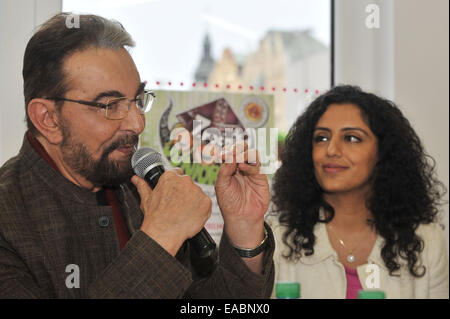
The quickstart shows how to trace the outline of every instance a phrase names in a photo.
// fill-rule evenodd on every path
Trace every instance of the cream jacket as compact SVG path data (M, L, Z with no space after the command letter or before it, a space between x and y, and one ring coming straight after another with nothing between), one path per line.
M368 258L368 263L357 267L357 273L363 289L371 288L384 291L387 298L401 299L418 298L449 298L449 266L446 246L442 230L437 224L420 225L416 232L424 240L424 249L420 256L422 264L427 268L424 276L420 278L413 277L405 266L405 262L399 271L400 277L390 276L380 253L385 240L379 236ZM324 223L317 223L314 229L316 240L313 256L302 256L298 262L288 261L280 255L288 250L282 240L282 236L287 227L280 225L276 216L269 215L266 219L273 231L276 244L274 256L275 270L275 282L286 281L300 282L301 288L301 298L326 299L330 298L339 299L346 297L346 288L347 284L344 266L338 260L338 255L331 245ZM275 297L275 287L271 297Z

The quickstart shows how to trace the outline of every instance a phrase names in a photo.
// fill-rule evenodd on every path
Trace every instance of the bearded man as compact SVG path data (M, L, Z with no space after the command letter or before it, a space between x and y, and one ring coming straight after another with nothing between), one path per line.
M65 21L73 15L62 13L45 22L29 41L25 52L23 70L27 130L19 154L6 162L0 169L0 298L265 298L270 296L274 280L273 259L274 242L271 230L263 221L269 202L268 179L259 173L258 166L234 162L222 165L215 187L218 201L224 220L224 230L218 251L206 259L200 259L187 240L200 232L211 213L211 200L191 179L178 170L164 172L153 191L142 178L134 176L130 161L145 125L145 116L155 96L147 90L127 49L134 46L133 40L120 23L92 15L79 15L79 28L67 28Z

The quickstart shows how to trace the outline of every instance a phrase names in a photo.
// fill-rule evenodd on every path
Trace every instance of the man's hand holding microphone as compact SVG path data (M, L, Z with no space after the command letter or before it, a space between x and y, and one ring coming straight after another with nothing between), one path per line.
M266 242L267 234L264 230L264 215L268 208L270 199L267 177L259 172L260 163L256 150L249 150L246 143L242 143L230 148L221 154L223 163L219 171L215 189L218 202L224 221L224 230L230 240L251 270L257 273L261 272L263 256L262 252ZM153 239L169 253L174 257L185 240L195 237L201 237L199 242L203 243L208 241L209 234L202 228L211 215L212 203L210 198L187 176L179 168L156 172L155 164L150 164L139 173L131 179L141 196L141 208L144 213L144 218L141 230ZM133 168L137 171L136 167L139 163L133 163ZM151 177L156 181L148 181ZM249 162L253 158L257 161Z
M136 176L132 177L132 182L136 186L141 198L141 209L144 213L144 219L141 228L141 230L154 240L174 257L184 241L195 236L202 228L211 215L212 205L211 199L197 186L189 176L183 174L181 169L177 168L169 170L162 174L156 187L152 190L143 178Z

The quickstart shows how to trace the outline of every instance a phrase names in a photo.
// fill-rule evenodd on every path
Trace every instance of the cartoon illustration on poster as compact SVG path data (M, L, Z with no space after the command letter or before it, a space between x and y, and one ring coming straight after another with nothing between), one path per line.
M249 146L257 148L262 163L266 170L261 172L270 174L274 172L275 164L277 160L277 130L273 128L273 95L260 95L221 93L202 91L155 91L156 98L151 110L146 115L146 130L141 134L140 143L141 147L148 146L160 152L171 167L179 167L197 183L205 193L211 197L213 204L211 217L207 222L205 227L215 241L219 243L223 228L223 220L215 197L214 186L220 167L220 162L215 161L210 155L216 150L221 150L224 145L235 143L238 138L245 139ZM176 156L183 153L183 157ZM185 134L176 134L181 131Z

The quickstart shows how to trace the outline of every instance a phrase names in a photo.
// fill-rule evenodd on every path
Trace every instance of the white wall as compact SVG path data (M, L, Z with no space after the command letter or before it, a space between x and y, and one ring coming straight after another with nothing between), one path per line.
M393 7L394 0L335 0L335 84L356 84L360 86L364 89L381 95L390 99L394 99L394 70L393 66L394 60L394 39L392 30L394 26ZM375 4L379 6L380 10L380 29L368 29L365 22L367 15L365 8L371 4Z
M54 14L61 11L61 0L0 0L0 95L1 99L0 106L0 166L8 159L18 153L26 127L25 120L25 110L23 94L22 63L25 48L28 41L32 35L35 28Z
M449 0L396 0L394 6L395 13L394 46L395 100L403 109L421 138L426 149L435 159L439 178L449 189ZM443 219L446 226L446 238L449 239L449 207L447 203L444 210ZM446 198L448 202L448 193Z
M449 40L449 0L336 0L335 57L335 83L357 84L365 90L375 92L395 101L410 121L421 138L426 150L436 160L438 176L448 189L449 185ZM365 20L368 14L365 9L368 4L377 4L380 9L380 29L370 29L366 27ZM446 227L447 245L449 232L449 210L448 205L443 206L442 221ZM448 201L448 193L445 199Z

